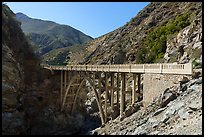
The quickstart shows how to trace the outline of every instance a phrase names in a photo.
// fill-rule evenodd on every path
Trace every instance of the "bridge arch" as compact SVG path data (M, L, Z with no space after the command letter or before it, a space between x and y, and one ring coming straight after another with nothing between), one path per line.
M97 103L97 107L98 107L101 120L102 124L105 124L105 121L104 112L102 108L102 105L99 98L101 97L98 93L94 83L94 79L92 78L91 78L90 74L75 74L72 78L68 83L68 85L66 89L66 91L64 95L62 94L64 97L62 101L61 111L63 111L67 96L72 84L73 84L74 80L75 80L79 77L83 78L82 79L80 82L79 86L76 91L75 94L72 107L71 108L71 113L73 113L75 109L76 105L77 102L76 102L80 91L83 86L84 82L89 82L89 83L91 87L94 92L95 98Z

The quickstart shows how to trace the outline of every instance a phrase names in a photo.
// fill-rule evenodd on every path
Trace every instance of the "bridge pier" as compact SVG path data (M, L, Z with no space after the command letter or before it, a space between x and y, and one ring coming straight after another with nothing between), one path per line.
M98 100L99 104L98 102L99 106L99 111L102 124L103 125L106 123L103 110L102 108L101 97L101 83L102 85L101 80L101 72L99 72L99 76L98 87L99 85L98 94Z
M107 107L108 93L108 77L106 72L105 75L105 124L107 121L107 109L108 105Z
M111 109L113 112L114 108L114 92L115 88L114 83L114 73L111 73Z
M119 90L120 92L119 86L119 82L120 82L119 78L120 76L118 72L117 75L117 84L116 82L117 86L117 90L116 97L116 102L119 110Z
M137 84L138 88L137 93L140 94L141 90L140 92L141 86L141 74L138 74L138 82L137 80L138 83Z
M121 88L120 103L120 115L122 118L123 114L123 113L125 109L125 94L126 90L125 92L126 86L126 73L121 73Z
M137 74L133 73L132 88L132 104L131 102L132 106L135 102L136 100L137 97L137 100L140 93L141 87L141 74ZM136 86L137 87L137 91L136 88ZM137 75L137 80L136 78ZM137 86L136 85L137 82Z
M84 83L85 79L81 80L80 78L80 83L78 88L76 92L76 95L74 97L74 101L72 107L71 113L72 115L75 109L76 103L77 98L82 87Z
M132 105L135 103L136 99L136 75L137 74L133 73L132 87Z
M61 84L60 93L60 103L62 106L63 99L62 95L63 97L63 70L61 70L61 78L60 76L61 80L60 86Z
M64 71L64 89L66 89L67 85L67 71Z

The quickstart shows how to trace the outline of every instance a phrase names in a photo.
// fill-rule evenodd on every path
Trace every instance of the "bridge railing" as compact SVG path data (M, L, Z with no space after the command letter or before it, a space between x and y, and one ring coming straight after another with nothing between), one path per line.
M133 72L137 73L138 72L139 73L140 72L144 73L144 64L132 64L131 67L131 72Z
M162 64L144 64L144 73L162 73Z
M121 72L131 72L131 65L130 64L126 64L124 65L119 65L118 71Z
M119 65L111 65L110 69L108 69L112 72L119 72Z
M142 73L158 73L163 74L161 73L176 74L192 74L192 63L183 64L167 63L164 63L160 64L123 64L105 65L74 65L60 66L56 66L40 65L43 67L47 69L58 70L67 70L84 71L94 71L113 72L123 72Z
M186 63L188 64L175 64L177 65L163 64L162 67L162 73L169 73L174 74L174 72L176 72L182 74L192 74L193 69L192 68L192 64L190 63Z

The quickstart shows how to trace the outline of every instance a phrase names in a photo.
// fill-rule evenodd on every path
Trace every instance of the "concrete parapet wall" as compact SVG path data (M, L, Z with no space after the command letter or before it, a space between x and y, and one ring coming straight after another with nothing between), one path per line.
M157 74L143 74L143 98L144 106L146 106L151 103L154 99L156 97L157 97L167 89L167 88L179 83L179 79L180 81L184 76L185 75L173 75ZM190 80L190 76L186 76L184 77L188 77Z
M53 70L66 70L83 71L93 71L112 72L126 72L131 73L129 72L136 73L145 73L170 74L192 74L192 63L182 64L168 63L165 63L161 64L126 64L108 65L72 65L62 66L58 66L40 65L43 66L45 68Z

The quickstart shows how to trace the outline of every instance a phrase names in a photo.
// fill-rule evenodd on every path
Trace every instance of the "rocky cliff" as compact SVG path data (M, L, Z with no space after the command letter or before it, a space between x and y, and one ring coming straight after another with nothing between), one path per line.
M25 100L23 98L26 93L26 88L31 86L31 84L36 77L34 75L31 79L32 74L30 72L34 71L39 69L39 64L38 66L39 59L35 56L31 47L26 38L21 30L19 22L15 19L15 15L6 5L2 4L2 121L2 134L21 134L26 132L25 122L24 118L25 112L23 105L24 105L23 101Z

